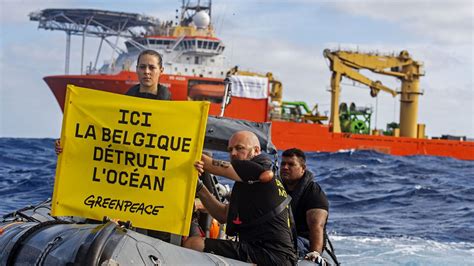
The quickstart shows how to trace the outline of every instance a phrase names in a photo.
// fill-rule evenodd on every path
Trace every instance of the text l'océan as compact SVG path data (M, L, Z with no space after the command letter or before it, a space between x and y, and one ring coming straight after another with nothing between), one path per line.
M136 169L132 172L124 171L118 171L114 169L110 169L102 168L102 171L98 171L98 167L94 167L93 170L92 181L97 182L105 181L110 184L114 184L123 186L127 186L141 189L144 188L155 191L157 190L162 191L164 190L165 181L165 177L152 176L145 174L142 177L140 173L136 173L138 169Z

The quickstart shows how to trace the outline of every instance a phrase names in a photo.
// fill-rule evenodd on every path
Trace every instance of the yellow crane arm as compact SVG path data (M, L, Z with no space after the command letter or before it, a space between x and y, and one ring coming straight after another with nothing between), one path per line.
M342 73L340 74L360 83L368 86L371 90L371 94L374 98L380 90L390 93L394 98L397 94L396 91L385 86L379 81L374 81L363 75L357 71L353 68L349 67L339 58L331 54L329 56L332 62L332 71Z
M399 78L402 82L401 97L400 132L402 136L416 137L416 128L417 112L419 89L419 76L422 76L421 69L421 64L413 60L410 56L407 51L402 51L398 56L392 55L381 55L370 53L363 53L339 50L333 51L326 49L323 55L331 61L330 68L332 72L331 85L331 115L330 120L333 132L341 132L339 118L339 103L340 81L343 76L368 86L371 90L371 94L374 98L380 90L390 93L395 97L398 92L385 86L379 81L374 81L357 71L361 69L366 69L375 73Z

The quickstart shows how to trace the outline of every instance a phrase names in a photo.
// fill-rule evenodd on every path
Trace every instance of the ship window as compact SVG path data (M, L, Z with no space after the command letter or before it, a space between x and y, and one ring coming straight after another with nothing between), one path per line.
M203 43L200 39L198 42L198 46L196 47L201 48L202 48L202 45Z
M175 67L175 71L178 71L178 69L179 68Z
M214 42L213 45L213 49L215 50L218 46L218 42Z
M224 72L222 70L221 73L222 77L224 74Z
M214 63L215 61L216 60L212 58L211 57L210 62Z
M209 71L208 74L211 75L212 75L212 71Z
M194 64L199 64L199 58L200 57L196 56L194 62Z
M192 72L195 73L195 69L192 69Z

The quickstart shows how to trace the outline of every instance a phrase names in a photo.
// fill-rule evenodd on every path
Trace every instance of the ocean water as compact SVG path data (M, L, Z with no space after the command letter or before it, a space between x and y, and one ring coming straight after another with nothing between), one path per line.
M327 228L340 262L344 265L474 265L474 162L439 157L421 156L400 157L387 155L369 151L349 151L336 153L308 153L308 167L316 174L316 179L328 195L330 203L330 215ZM53 139L26 139L0 138L0 216L28 205L37 203L52 196L56 163ZM217 157L226 158L225 153L217 153Z

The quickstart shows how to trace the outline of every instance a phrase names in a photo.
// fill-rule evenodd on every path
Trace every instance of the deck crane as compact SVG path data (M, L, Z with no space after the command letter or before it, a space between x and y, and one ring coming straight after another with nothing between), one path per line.
M330 70L332 71L331 84L331 111L330 122L332 126L332 131L336 133L341 133L341 128L339 118L339 107L340 81L343 76L368 86L372 97L375 97L380 90L390 93L394 97L399 93L401 94L400 105L400 136L417 138L418 134L417 124L418 108L418 97L421 93L419 87L419 77L423 75L422 70L422 64L412 59L407 51L401 51L398 56L392 55L380 55L372 53L364 53L349 51L337 50L333 51L325 49L323 55L331 61ZM377 74L392 76L401 80L401 92L398 92L385 86L379 81L373 81L359 72L360 69L365 69Z

